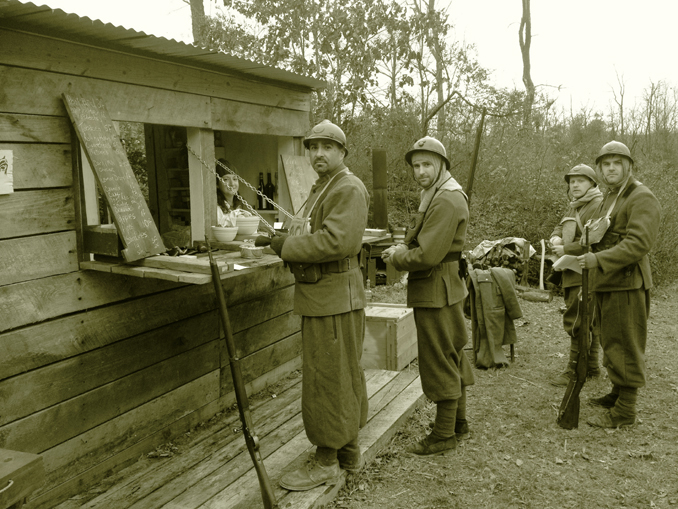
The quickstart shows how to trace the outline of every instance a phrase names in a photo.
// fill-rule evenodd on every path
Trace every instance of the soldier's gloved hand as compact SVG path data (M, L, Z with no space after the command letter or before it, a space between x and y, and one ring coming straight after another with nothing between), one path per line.
M398 244L388 247L382 254L382 258L385 263L392 263L392 259L393 255L399 252L405 251L409 250L405 244Z
M580 266L584 269L595 269L598 265L597 257L592 253L585 253L585 254L577 257Z
M553 246L562 245L563 245L563 241L561 237L557 236L553 236L549 241Z
M285 240L288 238L289 234L280 234L271 238L270 246L276 253L281 258L281 254Z
M262 234L255 239L254 245L257 247L265 246L269 246L271 243L271 238Z

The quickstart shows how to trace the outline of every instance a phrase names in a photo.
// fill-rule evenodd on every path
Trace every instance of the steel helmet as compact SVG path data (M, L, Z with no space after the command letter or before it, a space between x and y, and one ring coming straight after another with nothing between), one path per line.
M569 186L570 176L583 176L588 178L594 183L594 187L598 185L597 176L595 172L592 168L587 165L583 164L579 164L571 169L564 177Z
M616 141L611 141L604 145L600 151L596 159L596 165L604 156L611 155L618 155L623 156L629 159L633 164L634 161L631 155L630 151L626 145L620 142Z
M416 141L412 149L406 153L405 158L406 162L411 166L413 166L411 160L414 153L420 151L426 151L435 153L442 157L446 164L448 171L451 167L450 162L446 155L446 151L444 145L438 140L432 137L427 136Z
M305 138L303 142L305 146L308 150L310 141L316 139L325 139L333 141L339 144L345 151L345 155L348 155L348 151L346 145L346 136L340 127L326 119L315 126Z

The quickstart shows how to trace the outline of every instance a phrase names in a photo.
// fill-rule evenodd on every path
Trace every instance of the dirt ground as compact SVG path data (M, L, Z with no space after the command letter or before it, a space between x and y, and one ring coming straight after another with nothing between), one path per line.
M346 485L329 508L619 508L678 508L678 421L676 413L678 390L678 312L677 285L653 290L647 350L647 386L639 391L637 423L633 426L616 430L603 430L586 425L586 418L601 410L586 404L587 399L609 393L610 384L606 374L586 383L582 391L579 427L573 430L563 430L554 422L565 389L551 386L548 382L565 368L569 341L562 328L562 297L555 297L551 304L520 301L524 317L515 321L518 332L515 362L506 368L498 370L475 370L476 383L468 389L468 419L472 434L454 452L441 456L422 458L404 453L405 446L423 437L434 414L434 406L429 402L415 414L369 467L359 474L350 476Z

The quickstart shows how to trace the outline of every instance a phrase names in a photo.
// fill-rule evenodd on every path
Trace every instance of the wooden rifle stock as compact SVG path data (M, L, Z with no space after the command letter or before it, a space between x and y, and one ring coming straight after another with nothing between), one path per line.
M259 450L259 441L253 429L248 399L236 350L221 281L218 267L213 257L209 242L206 238L206 243L209 255L211 272L217 298L221 322L224 330L235 394L247 448L251 457L259 481L263 502L265 509L277 509L278 505Z
M589 300L588 295L588 276L589 270L585 268L582 271L581 298L579 305L581 318L578 334L578 355L575 362L574 371L575 375L569 382L563 399L561 403L557 419L557 424L564 429L573 429L578 427L580 407L580 392L586 380L588 363L588 356L590 332L589 327L590 322L588 304ZM590 252L590 246L588 246L588 227L585 225L583 234L585 235L586 243Z

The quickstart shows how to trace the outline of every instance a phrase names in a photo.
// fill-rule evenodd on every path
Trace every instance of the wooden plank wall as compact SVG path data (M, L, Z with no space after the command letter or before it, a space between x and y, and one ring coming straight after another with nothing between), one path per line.
M111 116L117 120L211 128L215 112L230 129L288 136L302 135L308 126L309 94L202 71L0 28L0 83L0 148L14 151L14 193L0 198L0 448L42 454L47 476L46 483L29 502L28 508L51 507L234 403L228 357L221 335L212 285L197 286L78 270L70 124L60 96L65 91L103 96ZM223 282L244 377L251 391L260 390L300 366L300 319L292 314L293 277L279 264L246 274L232 272Z

